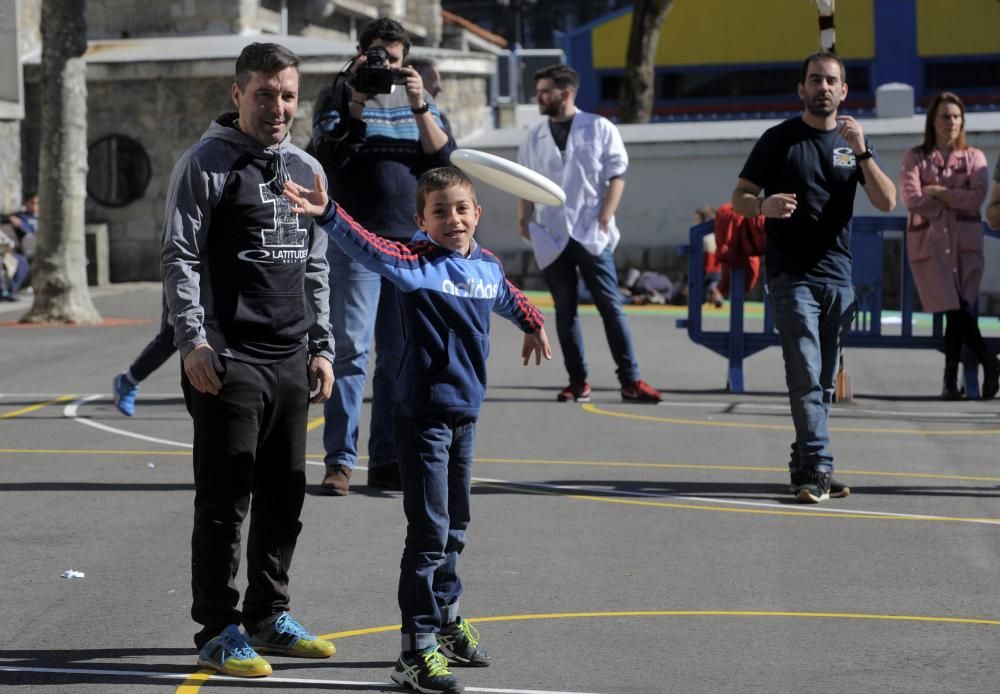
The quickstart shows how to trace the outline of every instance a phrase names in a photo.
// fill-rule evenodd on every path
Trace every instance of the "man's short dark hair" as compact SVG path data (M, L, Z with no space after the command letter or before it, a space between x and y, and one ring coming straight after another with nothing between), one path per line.
M474 183L464 172L455 167L448 166L431 169L420 176L417 182L416 193L416 212L423 217L423 208L430 193L448 188L452 186L457 186L467 189L470 193L474 202L478 204L476 191Z
M837 54L830 51L822 50L813 53L806 57L802 63L800 70L799 83L804 85L808 74L809 67L812 63L827 60L836 61L839 67L841 81L846 83L846 69L844 63Z
M542 79L551 79L559 89L564 89L569 88L576 92L580 83L580 78L578 73L574 69L567 65L563 64L555 64L543 68L534 73L534 79L536 83Z
M379 17L366 24L359 37L359 46L362 51L368 50L374 40L379 39L386 43L400 42L403 46L403 57L407 56L411 47L411 43L407 33L403 27L398 21L388 17Z
M244 90L251 79L251 73L258 73L269 76L273 75L289 67L299 68L300 60L293 52L283 46L273 43L255 43L250 44L244 48L237 60L235 71L235 80L240 90Z

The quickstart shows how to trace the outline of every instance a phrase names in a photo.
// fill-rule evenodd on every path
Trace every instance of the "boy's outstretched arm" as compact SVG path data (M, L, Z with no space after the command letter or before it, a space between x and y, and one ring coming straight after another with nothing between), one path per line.
M549 361L552 357L552 354L549 342L544 327L540 326L536 332L529 333L525 333L523 342L522 351L523 365L527 366L533 352L535 355L535 364L540 365L542 357Z

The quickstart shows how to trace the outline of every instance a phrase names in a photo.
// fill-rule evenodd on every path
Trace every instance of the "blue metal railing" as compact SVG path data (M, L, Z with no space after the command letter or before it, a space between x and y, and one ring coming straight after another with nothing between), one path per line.
M905 250L905 217L855 217L852 222L851 249L853 259L853 277L858 306L857 316L844 344L853 347L942 350L944 323L941 314L934 314L930 335L913 335L914 285ZM723 356L728 360L726 387L729 392L744 393L743 360L762 349L779 344L769 301L765 297L762 330L748 331L745 324L745 269L732 269L730 280L729 330L725 331L710 331L703 328L704 272L701 250L703 237L714 232L714 223L710 221L690 227L689 245L679 247L679 253L688 255L688 318L677 320L677 326L687 329L690 339ZM901 233L903 241L900 257L900 334L884 334L882 329L883 287L882 283L884 236L886 232ZM970 399L979 397L978 366L966 349L963 359L966 394ZM995 352L1000 348L1000 338L986 338L988 346ZM987 238L1000 238L1000 234L983 225Z

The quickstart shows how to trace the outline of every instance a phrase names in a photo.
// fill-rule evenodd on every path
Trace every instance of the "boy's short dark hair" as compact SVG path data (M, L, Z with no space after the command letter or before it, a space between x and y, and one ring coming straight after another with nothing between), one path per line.
M804 85L808 74L809 67L812 63L827 60L832 60L837 62L839 66L841 81L846 83L846 69L843 62L837 54L826 50L822 50L813 53L806 57L801 64L799 78L799 83Z
M430 193L454 186L460 186L466 188L471 192L473 200L478 204L475 186L471 178L459 169L455 167L439 167L429 170L420 176L417 183L416 192L416 212L422 216L426 200Z
M559 89L571 88L575 93L578 89L580 82L579 74L570 66L563 64L555 64L543 68L535 72L534 79L536 83L542 79L551 79Z
M361 51L367 50L375 39L380 39L387 43L400 42L403 46L403 57L407 56L411 47L411 43L407 33L403 27L398 21L388 17L378 17L365 25L359 37L359 44Z
M235 81L241 91L245 89L251 78L251 73L258 73L269 76L273 75L289 67L299 68L300 60L292 51L278 44L253 42L244 48L237 60L235 70Z
M34 198L38 197L38 191L30 189L23 193L22 198L22 204L27 202Z

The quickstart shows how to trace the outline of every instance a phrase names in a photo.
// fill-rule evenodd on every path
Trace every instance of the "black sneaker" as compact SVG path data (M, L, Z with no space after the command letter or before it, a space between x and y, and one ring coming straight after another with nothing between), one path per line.
M838 481L831 476L829 481L830 485L829 494L830 498L844 498L850 496L852 492L849 486Z
M492 661L490 654L479 646L480 634L474 627L459 616L454 623L444 625L441 632L436 635L440 651L452 664L476 667L485 667L490 665Z
M426 694L462 694L465 690L447 668L447 661L435 645L422 650L401 654L391 675L391 679L398 684Z
M817 503L830 498L831 476L829 472L809 471L800 471L793 475L791 491L798 503Z
M852 492L851 488L847 485L838 481L831 476L829 482L829 498L844 498L850 496ZM793 495L796 495L799 487L809 481L810 472L795 471L791 471L790 474L791 481L790 486L790 490Z
M373 467L369 466L368 475L368 486L393 491L402 491L399 467L397 463L390 463Z

